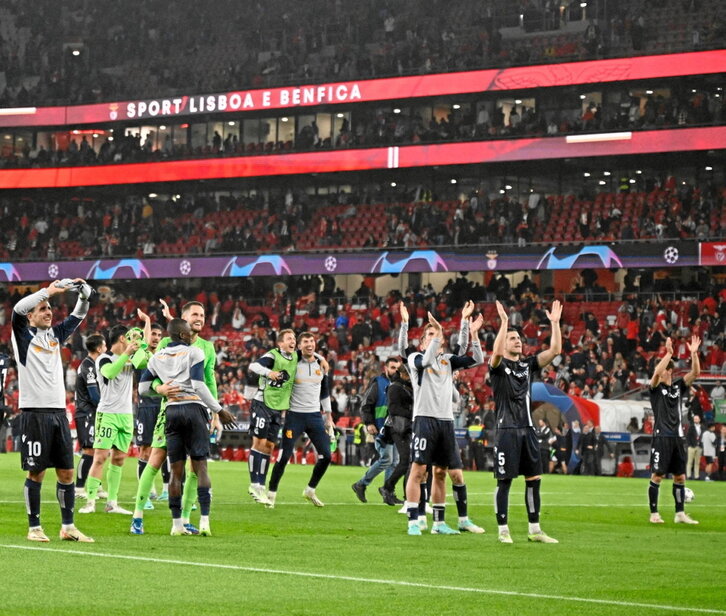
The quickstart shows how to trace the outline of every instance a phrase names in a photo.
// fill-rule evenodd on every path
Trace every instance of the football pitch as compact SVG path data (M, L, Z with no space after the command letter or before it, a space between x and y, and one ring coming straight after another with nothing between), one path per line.
M42 523L52 542L42 545L26 541L27 521L22 494L23 477L17 454L0 455L0 566L1 577L0 614L29 615L252 614L274 615L465 614L547 615L590 614L726 614L726 482L690 482L696 497L686 508L700 526L674 525L671 481L664 482L660 501L665 525L649 525L645 479L544 476L542 486L542 528L561 542L557 545L528 544L522 478L515 481L511 490L510 523L514 545L497 543L492 494L495 483L490 473L466 473L471 519L488 529L486 535L408 537L405 517L382 503L377 491L380 478L368 490L369 504L359 503L349 485L363 474L359 467L331 467L317 491L326 506L317 509L301 498L311 467L290 464L278 492L276 509L267 510L247 496L248 473L244 463L214 462L209 465L213 483L212 537L169 537L170 515L165 502L146 514L144 536L129 536L130 517L101 513L75 516L79 529L95 538L95 544L75 544L58 540L60 522L53 471L49 471L43 489ZM136 460L127 461L119 502L131 510L136 484ZM457 510L449 497L446 518L455 526Z

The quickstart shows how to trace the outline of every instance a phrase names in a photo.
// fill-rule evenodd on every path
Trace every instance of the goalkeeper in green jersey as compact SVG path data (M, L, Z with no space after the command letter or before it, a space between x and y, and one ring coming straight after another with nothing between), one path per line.
M164 400L155 426L151 453L147 464L139 480L135 506L130 530L132 534L143 534L143 510L153 486L155 478L167 458L165 430L166 422L166 405ZM191 346L200 347L204 352L204 381L215 399L218 398L215 373L216 355L213 343L203 339L199 335L205 324L205 308L200 302L192 301L182 307L181 318L189 323L192 333ZM184 484L182 506L182 522L188 534L198 534L198 529L189 521L197 491L197 475L188 471ZM162 383L157 378L150 387L164 399L179 392L179 387L168 383ZM173 317L166 302L160 300L164 308L164 316L170 321ZM158 345L157 352L169 345L170 338L164 337ZM217 417L211 428L219 433L222 429Z

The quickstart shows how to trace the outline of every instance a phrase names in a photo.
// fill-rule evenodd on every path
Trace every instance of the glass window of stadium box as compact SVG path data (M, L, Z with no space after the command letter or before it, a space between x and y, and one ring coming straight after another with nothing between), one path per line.
M496 108L501 110L501 114L503 117L503 126L513 131L518 130L523 116L526 110L536 110L536 102L535 98L524 98L509 97L496 99Z
M332 123L333 128L332 135L332 142L335 147L345 147L350 143L351 123L351 116L350 112L337 112L333 118Z
M174 125L172 128L172 133L171 144L173 149L177 151L184 151L188 143L188 139L189 123L184 123L180 125Z
M277 142L280 149L290 148L294 142L295 136L295 119L287 116L279 118L277 125Z
M241 122L237 121L228 121L223 123L223 130L222 134L225 152L230 153L234 153L233 146L237 146L240 139L240 128Z
M318 144L320 128L317 124L315 114L301 114L296 117L296 135L294 141L296 149L303 150L310 149Z
M201 154L206 146L207 144L207 123L191 123L191 140L190 145L194 154Z

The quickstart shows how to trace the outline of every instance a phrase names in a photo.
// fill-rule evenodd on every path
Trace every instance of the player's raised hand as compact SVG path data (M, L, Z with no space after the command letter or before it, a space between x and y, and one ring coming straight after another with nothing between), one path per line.
M442 331L442 327L441 325L435 318L431 312L428 312L428 323L440 332Z
M174 318L168 305L166 301L162 298L160 298L159 301L162 307L162 313L165 318L170 321Z
M554 300L551 311L545 311L547 317L549 321L555 323L560 321L562 310L562 306L559 300Z
M68 288L59 286L60 282L59 280L54 280L47 288L47 292L49 297L65 292Z
M469 318L470 329L470 333L473 335L479 331L483 325L484 321L483 315L479 314L476 319Z
M409 322L409 313L403 301L399 301L399 309L402 321L402 322L407 323Z
M666 340L665 344L666 352L671 355L673 354L673 345L672 340L669 336Z
M497 300L495 303L497 310L497 311L502 322L503 323L507 323L508 321L509 316L507 311L501 303Z
M687 346L690 353L696 353L701 345L701 338L696 335L692 335L690 343L687 343Z
M462 310L462 319L468 319L473 314L475 305L473 301L467 300Z
M137 317L141 320L145 322L149 322L150 320L150 316L144 312L139 308L137 308Z

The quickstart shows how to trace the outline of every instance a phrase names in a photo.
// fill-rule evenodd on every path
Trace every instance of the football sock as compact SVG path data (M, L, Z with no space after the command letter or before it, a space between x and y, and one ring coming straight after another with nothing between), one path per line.
M678 484L674 482L672 490L675 503L675 509L676 513L684 511L685 501L685 484Z
M651 513L658 513L658 501L660 484L650 481L648 491L648 495L650 510Z
M170 481L170 470L168 458L162 463L160 471L162 475L162 480L164 485L163 489L168 492L168 485Z
M327 470L330 464L331 460L330 456L318 456L318 459L313 469L312 473L311 478L308 484L309 487L316 488L323 476Z
M418 505L418 509L419 515L426 515L426 505L428 501L428 494L429 496L428 488L428 484L425 482L420 484L420 497Z
M58 500L61 510L61 514L62 524L67 525L72 525L74 519L75 487L73 483L65 484L57 482L56 489L57 500Z
M258 479L259 473L259 461L262 454L258 451L254 449L251 449L248 461L248 465L250 476L250 483L254 484L259 483Z
M198 478L196 474L190 471L187 475L183 486L182 503L182 518L189 519L195 501L197 497L198 489Z
M211 500L210 487L203 487L199 486L196 491L199 503L201 516L209 516L210 510Z
M414 502L406 502L405 504L407 512L407 516L410 523L414 523L418 520L419 512L419 504Z
M77 467L76 486L80 488L84 487L88 476L89 471L93 461L93 455L86 454L82 454Z
M181 495L177 496L173 496L169 495L169 507L171 511L172 518L181 520L181 503L182 499Z
M101 480L89 475L87 479L86 485L87 489L87 496L88 500L96 500L97 498L98 491L101 485Z
M40 525L41 487L42 484L26 478L24 486L24 493L29 524L30 528L41 526Z
M495 512L498 525L503 526L507 526L508 512L509 493L512 481L511 479L497 480L497 487L495 491Z
M108 490L108 501L117 502L122 474L122 467L111 464L108 468L107 474Z
M442 504L432 504L433 512L433 523L443 523L445 520L445 504L441 503Z
M148 461L139 459L138 461L137 470L137 479L141 480L140 479L148 463Z
M468 518L467 488L465 484L459 485L453 484L453 496L456 504L458 516L461 518Z
M147 464L139 480L136 497L135 512L134 517L143 517L143 508L147 501L155 479L160 470L150 465Z
M527 480L525 490L525 501L528 517L529 524L535 524L539 522L540 507L541 503L540 498L540 489L541 479L535 479L531 480Z
M259 453L259 462L258 479L257 483L258 483L264 487L266 483L266 479L270 464L270 455Z
M531 521L528 525L528 533L531 534L538 534L542 532L539 523L531 523Z

